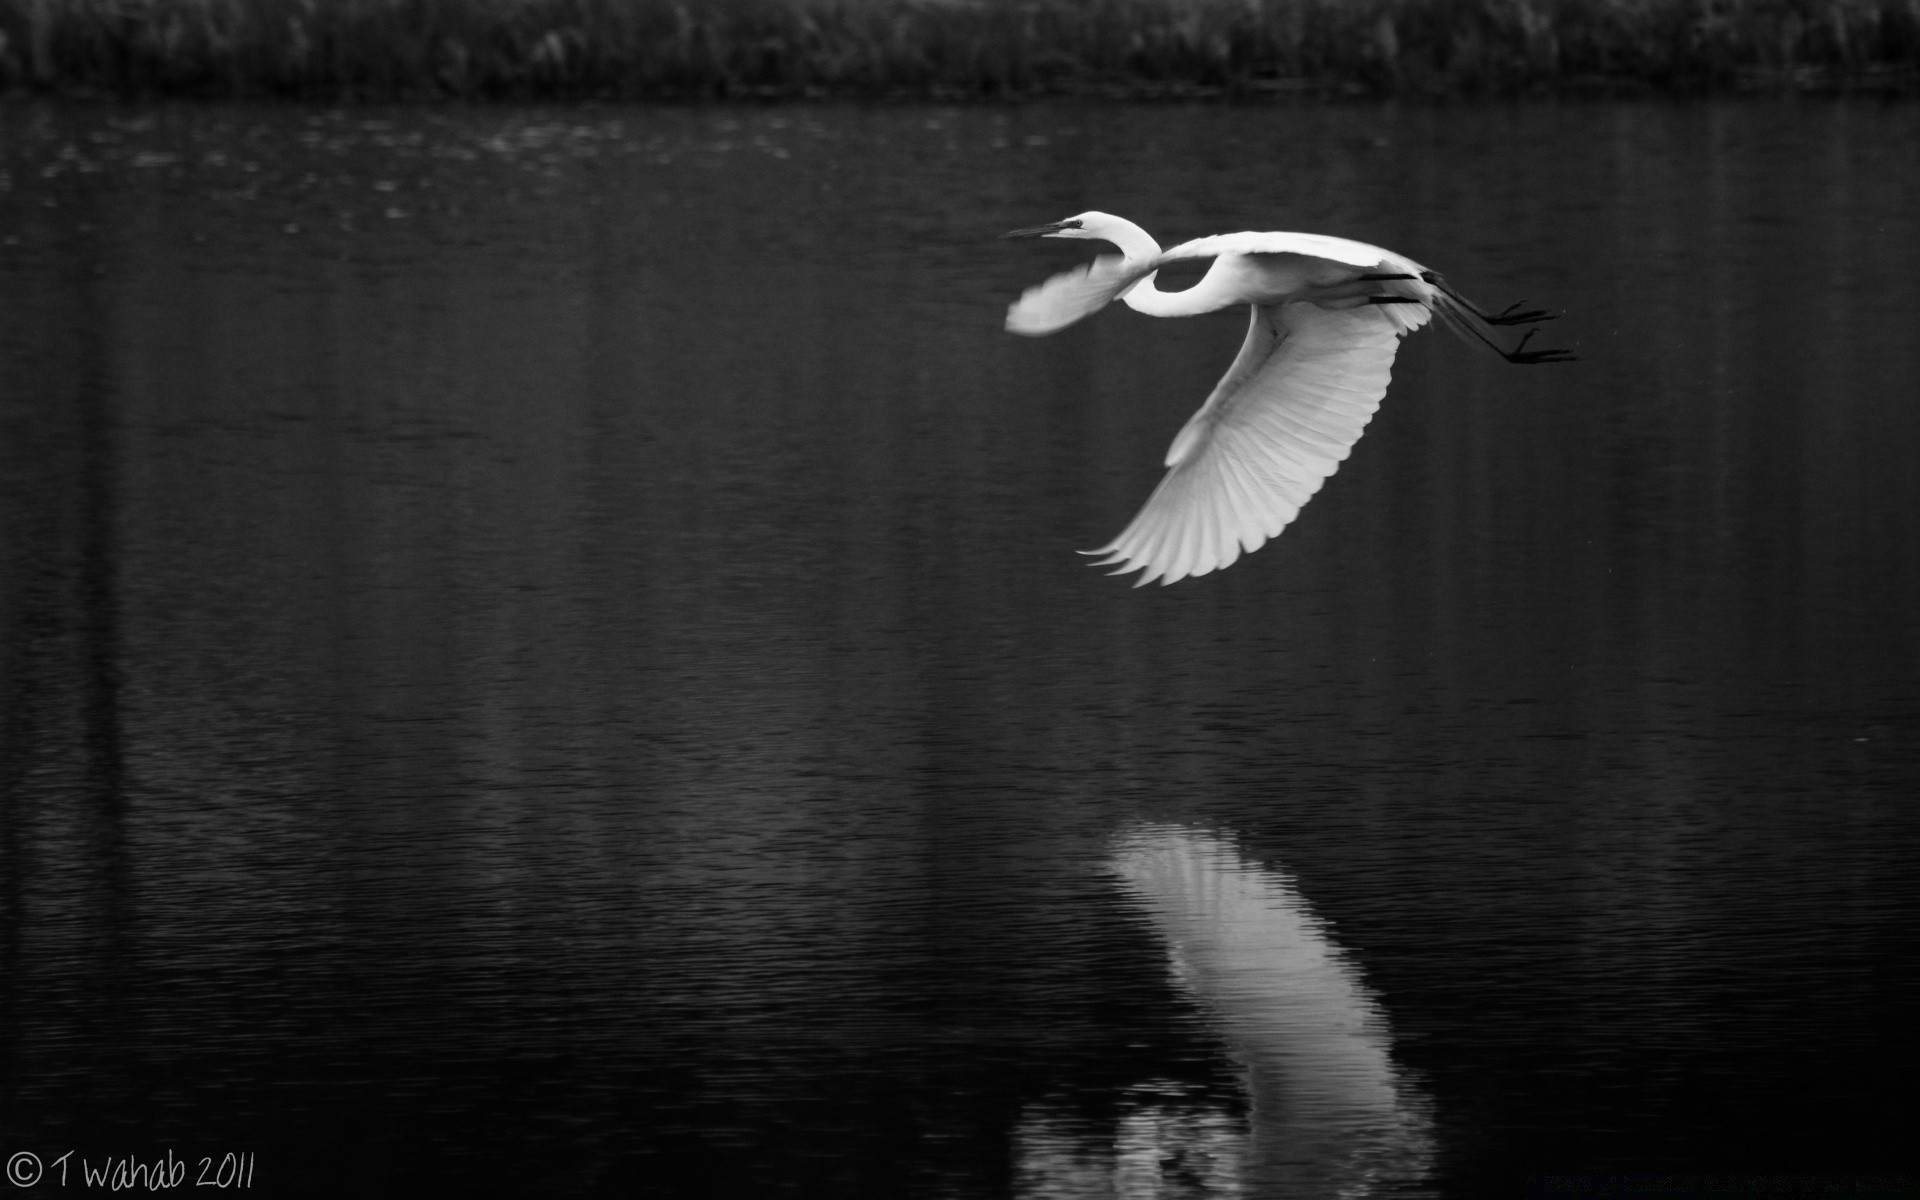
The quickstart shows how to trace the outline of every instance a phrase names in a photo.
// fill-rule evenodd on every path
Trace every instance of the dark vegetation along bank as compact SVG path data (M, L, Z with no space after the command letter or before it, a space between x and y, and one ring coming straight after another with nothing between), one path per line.
M0 0L0 89L144 95L367 97L678 97L876 95L1011 97L1045 94L1244 95L1286 91L1429 94L1646 89L1677 91L1862 87L1913 92L1920 74L1920 0Z

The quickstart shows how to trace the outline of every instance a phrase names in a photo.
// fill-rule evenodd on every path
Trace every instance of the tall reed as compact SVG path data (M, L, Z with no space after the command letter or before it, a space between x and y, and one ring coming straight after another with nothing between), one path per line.
M1240 94L1289 89L1453 93L1626 86L1692 90L1756 84L1876 84L1914 90L1920 75L1920 0L0 0L0 86L142 94L283 95L327 97L526 96L674 97L838 94L1008 97L1067 92Z

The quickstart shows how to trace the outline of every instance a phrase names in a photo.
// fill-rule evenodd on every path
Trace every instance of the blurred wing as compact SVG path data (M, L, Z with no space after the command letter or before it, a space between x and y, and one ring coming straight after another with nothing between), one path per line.
M1242 351L1207 401L1178 434L1168 454L1169 471L1131 524L1108 546L1087 553L1106 555L1096 565L1120 564L1116 574L1145 569L1136 586L1158 579L1164 584L1224 567L1278 535L1348 455L1384 395L1402 327L1378 305L1331 311L1301 301L1277 307L1256 306Z
M1061 329L1104 307L1135 282L1151 272L1151 268L1124 269L1124 257L1101 256L1088 264L1057 275L1028 290L1009 308L1005 328L1012 332L1028 336L1041 336Z

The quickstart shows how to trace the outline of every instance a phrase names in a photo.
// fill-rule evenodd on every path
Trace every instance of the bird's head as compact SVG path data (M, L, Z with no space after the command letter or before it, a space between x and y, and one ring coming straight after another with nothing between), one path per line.
M1113 235L1121 226L1131 224L1111 215L1096 211L1089 211L1063 220L1003 233L1002 238L1072 238L1114 241Z
M1072 238L1109 242L1118 247L1128 260L1141 260L1157 256L1161 252L1158 243L1139 226L1123 218L1099 211L1090 211L1052 223L1013 231L1001 236L1008 238Z

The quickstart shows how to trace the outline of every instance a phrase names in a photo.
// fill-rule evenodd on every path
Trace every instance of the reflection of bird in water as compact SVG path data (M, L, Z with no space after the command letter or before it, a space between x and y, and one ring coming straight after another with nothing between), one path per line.
M1332 1197L1374 1195L1394 1188L1411 1195L1432 1167L1433 1135L1429 1100L1393 1059L1388 1017L1362 979L1359 965L1334 940L1287 873L1246 859L1230 841L1204 831L1144 823L1123 832L1116 840L1111 866L1128 895L1161 935L1176 984L1196 1000L1234 1058L1245 1068L1253 1112L1238 1177L1253 1196Z
M1203 405L1176 436L1165 460L1170 470L1131 524L1100 553L1099 565L1120 564L1117 573L1145 569L1137 584L1172 581L1222 568L1279 534L1351 450L1385 392L1399 338L1426 324L1433 314L1517 364L1571 361L1565 350L1527 350L1531 329L1511 351L1499 347L1491 327L1535 324L1552 318L1542 310L1483 313L1419 263L1377 247L1334 237L1297 233L1239 233L1200 238L1164 251L1141 227L1111 214L1089 212L1004 236L1102 239L1123 251L1054 277L1024 293L1008 310L1007 329L1034 337L1062 329L1117 299L1150 316L1186 316L1251 304L1251 324L1241 351ZM1155 286L1155 271L1173 261L1206 258L1214 261L1200 282L1180 292L1162 292Z

